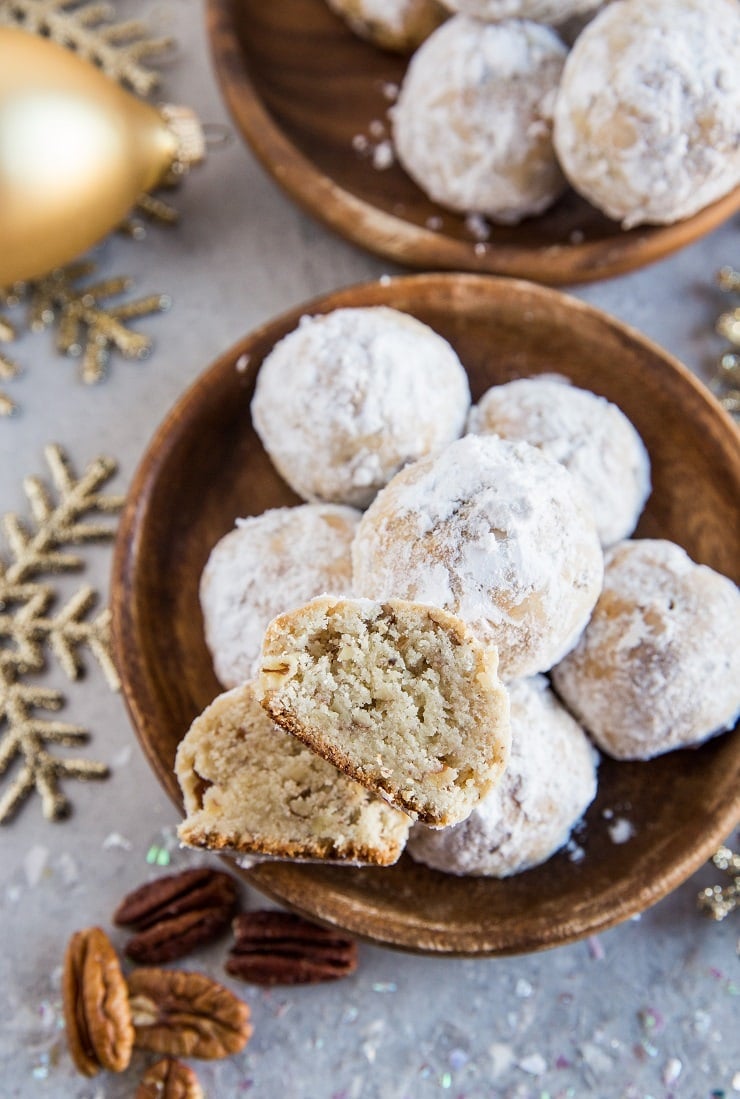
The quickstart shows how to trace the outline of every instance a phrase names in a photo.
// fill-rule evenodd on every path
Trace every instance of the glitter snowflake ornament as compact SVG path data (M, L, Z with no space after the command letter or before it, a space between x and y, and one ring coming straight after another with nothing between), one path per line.
M723 845L714 855L712 861L716 868L724 872L728 879L725 884L710 886L701 891L698 896L698 902L701 909L714 920L721 921L737 909L740 904L740 853L733 852L729 847Z
M19 26L28 31L48 37L73 50L94 63L109 75L141 96L147 96L155 89L159 81L158 75L146 66L145 61L170 49L173 44L171 38L150 36L146 24L139 20L110 22L114 9L110 3L84 0L1 0L0 5L0 24Z
M40 795L45 818L56 821L69 814L71 804L58 785L64 777L84 780L105 778L109 771L103 763L55 755L52 748L77 746L86 742L89 734L77 726L47 718L47 713L59 710L65 701L60 692L27 682L28 675L41 671L52 656L70 679L76 679L82 671L82 652L86 650L95 658L112 689L119 685L110 652L110 612L89 617L97 596L89 586L84 585L55 613L58 597L51 579L57 573L80 569L84 561L70 548L90 541L110 538L116 529L98 517L119 510L124 498L99 491L115 472L115 463L103 457L91 463L81 477L75 479L59 447L49 446L45 452L55 490L54 497L38 478L27 478L24 485L31 509L32 525L13 514L6 515L3 523L11 556L10 563L0 559L0 776L11 776L0 796L0 823L7 821L34 790Z
M736 306L722 313L716 323L716 331L727 340L730 346L722 355L717 366L717 373L712 385L713 390L724 408L736 418L740 417L740 307ZM717 282L720 289L730 295L740 295L740 271L726 265L718 272Z

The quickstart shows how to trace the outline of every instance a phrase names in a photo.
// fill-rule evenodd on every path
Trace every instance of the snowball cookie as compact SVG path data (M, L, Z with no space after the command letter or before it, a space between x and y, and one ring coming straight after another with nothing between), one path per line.
M339 309L327 314L302 318L298 328L278 342L261 366L252 403L253 423L275 466L291 487L306 499L366 506L398 470L409 462L436 451L461 434L470 402L467 376L452 347L433 330L407 314L382 306Z
M584 627L602 587L603 557L592 515L574 479L564 467L526 443L513 443L494 436L470 435L450 445L441 455L420 461L398 474L363 516L352 549L354 591L374 599L404 598L445 608L468 623L484 643L498 646L501 678L512 679L547 670L572 648Z
M446 9L434 0L327 0L330 7L343 18L355 33L381 47L402 52L409 52L417 48L448 15Z
M497 651L482 646L460 620L436 608L395 600L382 604L366 600L343 600L322 597L273 621L266 631L257 692L272 719L348 775L411 816L438 827L462 821L501 778L509 755L510 735L508 694L497 678Z
M618 759L648 759L674 749L694 745L731 726L740 710L740 593L732 581L709 568L694 564L684 550L665 540L625 541L607 552L604 588L591 620L575 650L552 672L553 684L568 707L605 752Z
M180 839L186 846L277 858L347 861L384 865L395 863L404 847L411 819L345 776L273 724L257 700L252 682L219 696L194 722L177 749L175 770L183 794L186 817L177 830Z
M597 8L603 0L443 0L444 4L452 11L460 13L486 21L497 22L509 19L522 19L542 23L557 25L572 17Z
M391 115L394 141L400 162L417 184L436 202L455 211L480 213L497 222L513 224L528 216L542 212L560 196L566 185L552 146L552 115L556 90L566 55L565 47L552 29L530 22L486 24L458 15L434 32L413 56Z
M451 828L437 831L415 824L410 833L407 850L415 860L442 871L462 875L506 877L542 863L567 842L571 830L595 796L598 755L582 729L555 697L543 676L513 682L509 687L512 739L510 760L501 783L476 807L466 821Z
M351 546L361 514L356 509L331 505L304 505L269 510L258 516L236 521L236 528L221 539L211 552L201 578L200 595L207 644L211 652L217 677L225 687L234 687L251 678L257 667L265 627L278 614L323 593L348 594L351 587Z
M731 190L740 180L740 4L735 0L620 0L605 7L579 36L566 64L555 108L555 145L562 167L575 188L592 203L628 228L644 223L667 224L688 217Z
M590 505L602 545L607 546L629 536L634 529L650 490L650 467L648 454L640 437L630 422L617 406L591 392L569 385L566 379L544 377L518 380L489 389L471 411L468 422L469 431L483 434L494 433L506 439L526 441L565 466L579 483Z

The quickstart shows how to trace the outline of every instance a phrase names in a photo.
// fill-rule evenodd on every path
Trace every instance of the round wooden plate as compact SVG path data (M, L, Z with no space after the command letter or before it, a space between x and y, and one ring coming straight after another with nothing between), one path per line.
M525 283L471 275L438 274L400 278L350 288L298 307L254 332L220 358L177 403L156 434L136 474L120 526L115 556L112 594L115 653L131 718L151 765L174 803L182 805L172 766L177 746L193 719L219 691L205 643L198 597L199 576L212 546L233 526L234 518L300 502L276 474L251 425L249 405L259 364L278 339L294 328L301 315L346 306L388 304L417 316L451 341L468 371L474 399L495 382L555 370L619 404L641 433L652 457L654 490L639 526L639 536L666 537L683 544L693 558L737 579L740 566L740 453L734 424L688 371L656 346L599 311L555 291ZM586 854L579 863L561 852L542 866L504 881L450 877L416 864L406 855L390 870L264 862L246 873L250 882L264 893L309 915L385 944L417 951L487 955L531 951L563 943L610 926L655 902L699 867L731 829L740 814L740 729L696 750L676 752L648 763L601 762L598 795L579 840ZM617 846L609 839L605 809L630 820L636 832L628 842Z
M546 213L514 227L492 226L488 241L476 241L462 217L443 210L424 195L397 163L382 172L353 148L353 137L369 135L372 121L385 122L389 101L384 91L401 81L408 59L374 47L354 36L322 0L208 0L208 25L217 75L236 125L272 178L303 208L349 240L384 257L412 267L486 272L559 285L610 277L648 264L706 234L740 208L740 188L689 219L670 226L623 230L571 191Z

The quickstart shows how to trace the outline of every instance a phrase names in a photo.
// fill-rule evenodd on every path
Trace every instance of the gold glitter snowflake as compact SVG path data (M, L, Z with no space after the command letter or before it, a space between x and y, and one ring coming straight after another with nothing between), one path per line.
M79 262L57 270L40 279L17 285L8 291L0 291L0 303L8 307L26 304L26 324L31 331L38 331L56 325L56 347L62 354L80 358L80 377L85 384L93 384L102 380L112 350L118 351L125 359L144 359L151 350L151 338L129 327L128 321L168 309L171 303L168 296L159 294L113 305L108 304L109 299L118 297L130 289L131 280L122 276L91 283L79 283L96 270L93 263ZM0 378L13 378L18 372L18 366L8 357L0 355ZM11 415L16 406L8 394L0 390L0 415ZM13 339L14 331L9 322L0 316L0 341Z
M64 704L62 693L25 682L28 675L43 668L51 654L71 680L82 672L81 650L86 649L95 657L112 689L119 685L110 652L110 618L107 610L93 619L88 616L97 596L87 584L54 614L58 594L48 578L58 572L80 569L84 561L69 548L89 541L112 538L115 527L94 517L119 510L124 498L99 492L116 470L112 460L98 457L78 479L74 477L59 447L48 446L45 453L55 490L55 500L40 479L28 477L23 485L31 507L32 523L27 525L16 514L5 515L3 523L11 555L11 562L0 561L0 777L20 761L0 801L0 823L8 820L34 789L41 797L44 817L55 821L67 815L72 805L59 788L61 778L92 779L107 777L108 769L103 763L55 756L49 746L69 747L84 743L89 737L83 728L42 717L39 712L57 711Z
M731 346L720 358L713 389L723 407L732 415L736 417L740 416L740 307L736 306L721 314L716 323L717 332L726 339ZM740 272L727 265L718 272L717 281L720 288L729 294L740 294Z
M110 22L115 11L111 3L86 0L1 0L0 5L0 24L19 26L31 32L48 37L97 65L108 75L141 96L147 96L155 89L159 81L158 75L142 63L148 58L161 54L172 46L171 38L150 36L146 24L138 20Z

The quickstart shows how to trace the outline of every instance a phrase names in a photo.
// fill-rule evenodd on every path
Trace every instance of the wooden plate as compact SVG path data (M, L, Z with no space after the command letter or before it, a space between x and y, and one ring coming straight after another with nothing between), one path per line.
M708 393L680 364L638 334L591 307L553 291L526 283L478 276L438 274L402 278L350 288L300 306L249 335L217 361L178 402L156 434L136 474L120 526L114 562L113 601L115 653L131 718L154 771L175 803L182 804L172 766L177 745L193 719L219 691L205 643L198 599L198 580L210 549L237 517L300 502L278 477L251 426L249 404L259 364L277 340L295 327L301 315L346 306L388 304L417 316L451 341L468 370L474 399L493 383L555 369L619 404L639 430L652 456L654 490L639 527L639 535L668 537L684 545L693 558L738 579L740 564L740 457L736 428ZM560 852L543 866L505 881L452 877L416 865L406 856L392 869L360 869L284 863L262 864L247 872L248 881L270 896L312 916L388 945L422 951L489 955L529 951L563 943L607 927L647 907L687 878L729 833L740 812L740 729L695 750L672 753L649 763L602 762L598 798L588 811L580 863ZM609 809L633 822L635 837L619 847L610 841L603 812Z
M303 208L349 240L384 257L412 267L487 272L560 285L610 277L648 264L704 235L740 208L740 188L691 218L671 226L625 231L570 190L551 210L516 227L493 227L488 241L475 241L461 216L447 212L428 199L397 164L379 172L351 145L355 135L368 135L371 122L384 119L389 103L383 89L400 82L408 60L359 40L322 0L208 0L208 25L218 79L237 127L271 176ZM439 219L436 230L429 229L430 219Z

